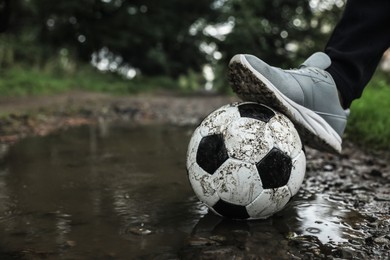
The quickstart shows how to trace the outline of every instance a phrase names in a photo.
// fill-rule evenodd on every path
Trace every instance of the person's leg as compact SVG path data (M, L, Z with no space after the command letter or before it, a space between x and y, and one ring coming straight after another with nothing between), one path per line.
M9 21L9 6L10 2L9 0L5 0L1 3L0 4L0 33L3 32L5 32L7 29Z
M353 100L360 97L364 88L374 73L383 54L390 45L390 0L377 0L373 1L361 0L348 0L342 18L336 26L325 49L325 53L330 57L332 63L330 67L326 69L332 76L342 97L344 108L348 108Z
M245 54L234 55L229 64L229 74L230 82L235 93L243 100L254 101L265 104L280 111L290 118L295 125L303 141L308 145L321 150L335 152L341 152L342 137L345 129L349 112L348 108L353 100L360 96L364 87L372 76L385 50L389 47L390 39L390 0L367 1L363 0L349 0L342 19L337 26L326 48L326 53L316 53L311 56L296 70L283 70L270 65L254 56ZM343 108L340 103L339 92L343 98Z

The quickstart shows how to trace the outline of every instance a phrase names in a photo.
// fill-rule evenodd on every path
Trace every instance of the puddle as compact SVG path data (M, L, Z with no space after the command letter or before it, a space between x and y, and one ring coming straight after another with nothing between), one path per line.
M0 258L61 258L80 259L95 258L132 259L137 258L154 259L197 258L250 257L279 258L329 256L339 257L362 256L357 249L365 238L359 227L365 223L363 216L324 195L313 195L302 192L279 214L265 221L238 222L226 220L207 213L207 209L194 196L187 179L185 168L185 155L192 128L167 126L139 126L118 125L100 127L92 126L73 129L45 137L28 138L13 146L0 162Z
M328 195L314 195L306 201L298 200L292 202L289 208L294 208L297 220L295 226L293 226L294 233L304 236L315 236L322 244L329 243L334 244L347 243L352 240L358 240L364 238L364 233L354 229L364 220L363 216L357 212L346 208L342 205L329 199Z

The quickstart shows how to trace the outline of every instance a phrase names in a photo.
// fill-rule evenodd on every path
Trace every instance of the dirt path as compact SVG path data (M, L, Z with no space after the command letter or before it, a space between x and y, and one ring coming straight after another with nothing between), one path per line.
M35 135L45 135L56 130L86 124L93 124L100 120L121 121L128 121L141 124L152 123L194 124L214 109L227 103L235 101L233 97L215 96L176 96L167 94L156 96L157 95L129 96L115 96L99 93L72 92L67 94L36 97L4 98L0 98L0 143L13 143L26 136Z

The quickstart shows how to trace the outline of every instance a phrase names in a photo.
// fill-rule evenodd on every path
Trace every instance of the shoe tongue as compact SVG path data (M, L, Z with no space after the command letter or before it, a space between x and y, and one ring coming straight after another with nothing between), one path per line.
M322 52L317 52L313 54L300 66L300 68L305 67L314 67L319 68L324 70L330 66L331 65L331 61L328 55Z

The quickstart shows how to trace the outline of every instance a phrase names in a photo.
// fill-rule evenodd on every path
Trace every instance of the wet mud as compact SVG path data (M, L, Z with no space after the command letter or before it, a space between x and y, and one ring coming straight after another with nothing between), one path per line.
M388 155L364 152L352 144L346 143L343 155L337 156L319 152L307 148L307 173L302 186L298 193L285 209L268 219L259 221L233 221L216 216L198 201L190 187L185 168L185 155L189 139L195 127L191 125L181 126L170 123L141 125L133 122L121 123L102 120L95 124L58 131L42 137L28 137L12 145L2 144L0 156L0 259L195 259L389 259L390 243L390 168Z
M230 97L204 96L191 97L167 96L114 97L88 93L72 93L56 97L32 99L0 100L0 109L8 115L0 117L0 259L297 259L389 259L390 243L390 155L385 151L367 151L353 144L345 142L342 156L336 156L307 148L307 173L302 186L298 193L285 209L267 220L259 221L233 221L215 216L196 198L190 187L185 170L185 155L189 139L196 124L214 109L236 100Z

